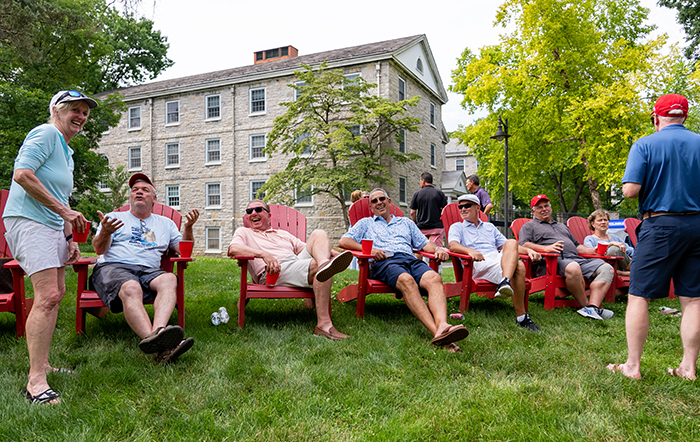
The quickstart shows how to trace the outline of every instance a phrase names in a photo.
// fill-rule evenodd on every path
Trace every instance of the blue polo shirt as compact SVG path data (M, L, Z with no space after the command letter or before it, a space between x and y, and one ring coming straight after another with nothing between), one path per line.
M622 182L642 184L639 196L639 209L641 213L650 212L677 212L700 211L700 193L694 184L700 175L700 136L679 124L672 124L665 127L656 133L643 137L633 144L630 150Z
M503 234L491 223L487 222L480 222L478 226L465 220L460 223L455 223L449 228L448 241L456 241L462 245L485 254L490 253L497 250L504 245L507 240Z
M14 170L23 169L31 169L37 178L50 194L65 206L68 206L68 198L72 191L74 163L72 157L73 151L66 143L61 133L53 124L43 124L31 130L26 137L19 151L14 164ZM46 207L31 196L17 183L13 180L10 187L10 192L2 218L15 217L22 217L38 222L56 230L63 230L64 221L60 216Z

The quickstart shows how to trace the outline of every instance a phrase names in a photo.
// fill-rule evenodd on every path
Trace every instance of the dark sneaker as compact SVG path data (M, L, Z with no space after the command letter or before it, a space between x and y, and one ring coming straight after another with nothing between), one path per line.
M516 321L519 326L533 332L537 332L541 331L540 327L535 324L531 319L529 315L530 314L526 314L524 319L518 323L516 319Z
M513 295L513 290L508 279L509 278L505 278L498 284L496 292L494 297L509 298Z

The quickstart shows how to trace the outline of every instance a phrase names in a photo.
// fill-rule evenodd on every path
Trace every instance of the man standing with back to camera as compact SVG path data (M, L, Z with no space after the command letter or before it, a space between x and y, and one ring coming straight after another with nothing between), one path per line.
M443 224L441 220L441 214L442 210L447 204L447 199L443 192L433 186L433 176L428 172L424 172L420 178L420 185L421 189L413 195L410 207L410 216L424 235L431 241L439 246L444 246Z
M643 348L649 329L649 300L668 297L671 277L682 308L680 331L683 348L683 357L678 368L669 368L667 374L690 380L696 380L696 366L700 345L700 193L694 183L700 175L700 135L690 131L683 124L687 118L689 106L686 97L676 94L668 94L658 98L651 116L656 132L640 139L632 145L623 179L623 193L628 198L638 197L643 220L638 229L638 241L631 267L631 278L626 315L626 329L628 357L624 364L608 364L608 369L634 379L641 379L640 365Z

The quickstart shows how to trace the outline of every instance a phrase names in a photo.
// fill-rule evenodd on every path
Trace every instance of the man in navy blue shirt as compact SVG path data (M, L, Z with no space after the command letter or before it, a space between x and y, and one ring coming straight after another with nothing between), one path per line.
M626 326L628 357L624 364L609 364L608 369L634 379L641 379L640 365L643 348L649 329L649 300L667 297L671 278L681 304L682 316L680 331L683 347L683 358L678 368L669 369L668 374L691 380L696 379L696 364L700 347L700 195L695 184L700 174L700 136L683 127L689 108L687 99L681 95L670 94L659 97L651 116L656 132L640 139L631 147L623 180L623 192L626 198L639 198L639 209L644 218L638 229L638 242L631 268L631 279L626 316Z

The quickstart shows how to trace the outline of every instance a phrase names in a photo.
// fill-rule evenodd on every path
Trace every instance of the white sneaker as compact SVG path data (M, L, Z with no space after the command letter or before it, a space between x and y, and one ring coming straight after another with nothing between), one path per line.
M596 309L591 307L582 307L576 312L579 314L584 317L585 317L597 320L603 320L603 319L598 313Z
M612 318L614 316L614 312L610 310L602 308L598 308L597 311L597 312L604 320Z

